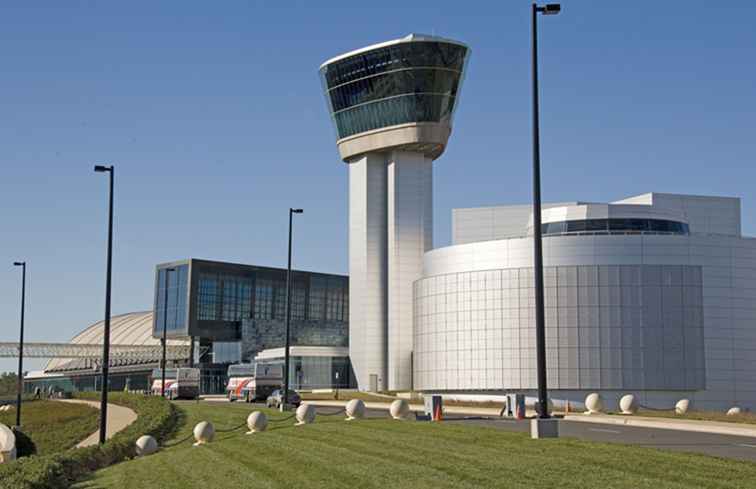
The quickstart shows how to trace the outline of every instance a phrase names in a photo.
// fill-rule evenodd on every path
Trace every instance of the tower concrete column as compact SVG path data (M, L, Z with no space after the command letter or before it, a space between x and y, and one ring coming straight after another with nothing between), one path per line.
M351 363L360 388L383 390L387 388L386 365L387 333L387 275L388 267L386 241L387 237L387 176L385 156L379 153L369 153L349 163L349 270L350 280L349 339Z
M422 276L423 254L432 248L432 160L422 153L406 151L391 151L387 157L388 183L388 224L387 228L388 252L388 390L408 390L412 388L413 314L413 283Z

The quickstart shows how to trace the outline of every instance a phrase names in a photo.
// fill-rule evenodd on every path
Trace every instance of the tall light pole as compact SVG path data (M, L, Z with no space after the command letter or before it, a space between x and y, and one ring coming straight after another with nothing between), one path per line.
M167 331L168 309L168 302L169 284L170 272L175 271L175 268L165 268L165 289L164 312L164 321L162 333L162 349L161 372L161 396L164 397L165 393L165 380L166 372L165 374L166 367Z
M102 374L100 418L99 443L104 444L106 440L108 387L110 334L111 308L112 262L113 222L114 167L113 165L109 166L97 165L93 169L96 172L109 174L109 209L108 232L106 279L105 316L104 322L103 343Z
M23 392L23 359L24 337L25 302L26 263L25 260L24 262L14 262L14 266L18 266L22 267L21 307L20 320L19 358L18 365L17 393L16 416L16 426L20 428L21 424L22 394Z
M290 331L291 309L292 283L291 279L292 259L292 234L293 214L302 214L304 209L299 209L289 208L289 228L288 251L288 263L286 281L287 292L286 311L285 336L284 369L284 381L282 401L280 408L281 412L285 410L288 403L289 375L290 359Z
M540 166L539 115L537 31L537 17L539 12L545 15L554 15L559 13L561 9L560 4L548 4L542 7L533 2L532 7L532 93L533 115L533 213L534 249L535 305L536 320L538 399L539 401L538 416L541 420L550 418L548 406L546 363L544 295L542 237Z

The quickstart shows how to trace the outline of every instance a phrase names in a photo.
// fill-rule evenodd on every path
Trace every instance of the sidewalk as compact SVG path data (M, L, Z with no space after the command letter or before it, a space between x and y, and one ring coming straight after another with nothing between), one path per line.
M599 415L587 415L581 413L564 415L563 420L573 422L619 425L681 431L728 435L756 438L756 425L750 425L734 423L647 417L598 414ZM499 417L499 409L486 407L445 406L443 410L445 414L455 414L479 416ZM309 404L326 407L344 407L347 401L303 401ZM379 409L388 410L391 403L371 402L365 402L366 409ZM413 411L424 411L424 405L411 404L409 408Z
M665 418L651 417L598 414L594 415L572 414L564 417L566 421L640 427L706 433L756 438L756 425L750 425L742 423L735 423Z
M484 407L445 406L444 406L443 411L447 414L462 414L478 416L499 416L500 409L496 408ZM302 402L313 405L327 407L345 407L348 401L330 401L326 400L310 401L306 400ZM386 403L370 401L365 403L366 409L376 409L389 410L391 403ZM410 410L417 412L423 412L425 408L422 404L410 404Z
M108 403L107 418L107 427L106 438L109 439L114 435L124 429L136 420L137 416L135 412L128 408L114 404ZM81 448L98 444L99 440L99 429L76 445L76 448ZM101 404L96 401L92 401L69 399L61 399L57 402L63 402L83 404L89 405L99 410Z

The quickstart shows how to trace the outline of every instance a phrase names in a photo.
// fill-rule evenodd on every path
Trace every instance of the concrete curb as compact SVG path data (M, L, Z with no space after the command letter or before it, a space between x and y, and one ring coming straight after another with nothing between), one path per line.
M684 431L717 434L756 438L756 425L752 427L734 423L676 419L654 418L634 416L606 415L599 414L595 415L574 414L563 417L567 421L639 427L670 430Z
M127 427L137 419L136 413L132 410L128 408L114 404L108 403L107 416L107 429L106 438L109 439ZM76 448L80 448L99 444L99 429L93 433L76 445ZM62 402L82 404L87 404L99 410L100 406L99 402L93 401L70 399L59 399L58 402Z
M443 406L444 413L449 414L462 414L482 416L499 416L500 410L495 408L481 408L457 406ZM303 400L303 402L317 406L328 407L344 407L348 401L335 401L319 400L313 401ZM391 403L373 402L365 402L366 409L376 409L389 410ZM425 408L419 404L410 404L411 411L416 412L423 412Z

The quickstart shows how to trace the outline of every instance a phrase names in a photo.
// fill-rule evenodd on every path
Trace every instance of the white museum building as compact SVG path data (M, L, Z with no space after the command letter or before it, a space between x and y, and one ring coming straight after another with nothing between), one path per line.
M589 392L598 391L610 402L630 392L636 395L644 406L671 407L677 399L689 398L696 409L715 409L737 405L756 409L756 239L741 236L740 199L734 198L649 193L608 204L574 202L543 205L543 231L548 385L551 398L582 401ZM415 283L413 382L416 390L446 392L536 392L536 376L532 223L531 205L457 209L453 210L453 245L429 251L424 257L423 277Z

